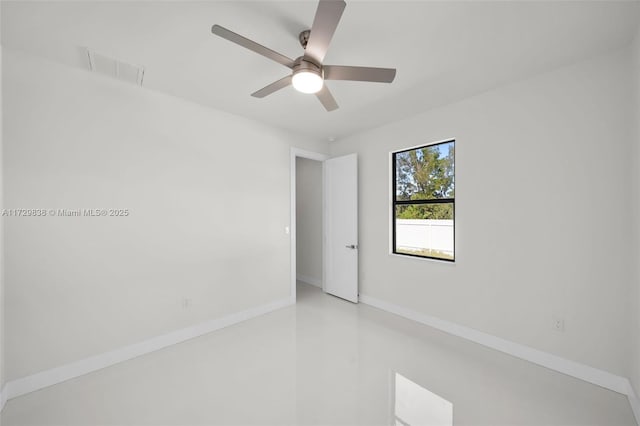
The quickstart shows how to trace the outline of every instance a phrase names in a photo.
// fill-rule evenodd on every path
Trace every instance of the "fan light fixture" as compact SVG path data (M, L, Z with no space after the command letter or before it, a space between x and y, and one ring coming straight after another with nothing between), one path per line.
M394 80L397 70L390 68L379 68L355 66L327 65L323 62L336 29L339 23L346 5L345 0L319 0L318 5L311 29L302 31L297 38L304 51L303 55L293 59L270 49L217 24L213 25L211 29L212 33L286 67L293 72L251 94L255 98L263 98L292 84L297 91L304 93L314 94L327 111L333 111L339 108L328 87L324 85L324 80L363 81L369 82L390 83Z
M292 79L292 84L295 89L300 92L308 94L313 94L318 92L322 89L323 85L323 78L318 74L312 71L308 70L301 70L301 71L294 73Z

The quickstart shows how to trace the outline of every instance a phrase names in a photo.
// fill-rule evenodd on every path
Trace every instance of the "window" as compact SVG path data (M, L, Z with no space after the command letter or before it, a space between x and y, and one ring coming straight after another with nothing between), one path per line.
M454 243L455 229L455 141L451 140L392 153L393 200L392 205L392 252L396 254L454 261L455 257Z

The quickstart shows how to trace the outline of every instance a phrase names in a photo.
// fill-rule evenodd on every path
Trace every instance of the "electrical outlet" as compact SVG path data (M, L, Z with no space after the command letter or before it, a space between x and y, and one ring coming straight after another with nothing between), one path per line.
M564 318L556 316L554 316L553 319L553 327L556 331L563 332L564 332L565 328L565 323Z
M192 305L192 299L188 298L183 298L182 301L182 308L185 309L189 309Z

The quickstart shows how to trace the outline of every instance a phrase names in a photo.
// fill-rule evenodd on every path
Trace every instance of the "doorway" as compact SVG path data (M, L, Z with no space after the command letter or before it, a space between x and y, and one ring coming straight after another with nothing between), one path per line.
M324 224L324 191L323 162L330 157L323 154L292 148L291 153L291 289L292 300L296 300L298 280L303 285L316 287L321 289L323 285L323 270L324 236L323 232Z
M350 154L330 159L325 155L291 148L291 198L290 202L291 212L291 299L294 304L297 300L297 279L310 284L306 287L318 286L318 290L358 304L358 211L357 154ZM301 216L300 222L297 217L299 211ZM298 186L297 180L302 181Z
M322 288L323 264L323 247L322 243L323 237L323 186L322 162L302 157L296 157L296 164L296 279L298 283L306 284Z

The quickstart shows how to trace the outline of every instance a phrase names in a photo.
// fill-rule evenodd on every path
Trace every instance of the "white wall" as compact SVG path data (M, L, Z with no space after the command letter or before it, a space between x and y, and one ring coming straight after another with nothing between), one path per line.
M322 275L322 163L318 161L297 157L296 162L296 217L297 223L296 230L297 260L296 271L299 279L314 285L321 285Z
M630 184L631 92L631 73L628 49L513 84L336 142L331 147L332 157L356 151L359 155L360 209L360 293L625 376L629 374L629 314L626 300L630 283L629 226L631 219ZM389 255L390 197L389 155L390 151L451 138L456 138L456 264ZM565 332L558 332L552 328L553 316L565 318ZM606 229L592 226L604 218L612 222Z
M289 179L290 149L292 145L319 152L327 147L306 142L303 138L235 116L80 70L72 69L6 50L3 64L5 127L5 208L113 208L130 209L130 217L71 217L9 218L6 222L6 304L7 380L14 379L210 319L290 297L290 239L284 230L289 224ZM183 309L183 299L190 299L193 306Z
M632 370L631 381L634 387L636 393L640 398L640 260L640 150L640 27L632 47L633 51L634 65L633 71L634 81L635 105L634 112L635 132L634 155L632 155L634 176L633 177L633 195L632 199L635 201L634 218L635 231L634 235L635 247L633 263L636 265L631 297L628 299L631 301L632 323L631 335L632 347Z

